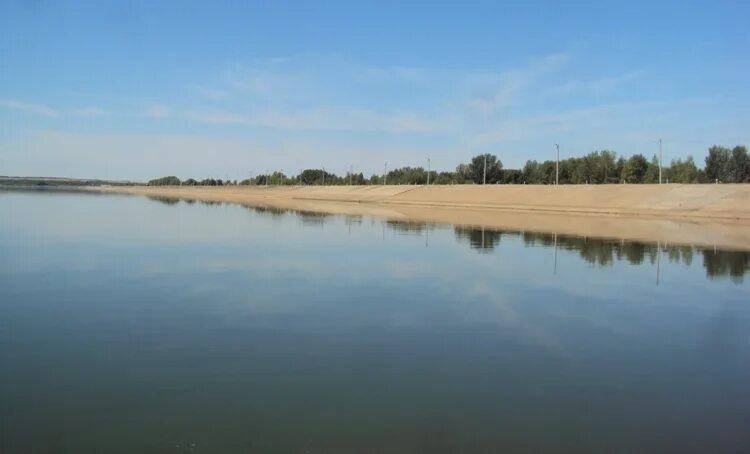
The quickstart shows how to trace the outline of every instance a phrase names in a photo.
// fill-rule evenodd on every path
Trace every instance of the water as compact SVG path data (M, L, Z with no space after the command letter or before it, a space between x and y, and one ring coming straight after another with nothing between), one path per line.
M451 453L456 452L749 452L750 444L750 253L579 238L318 214L229 205L106 195L0 192L0 453L105 452Z

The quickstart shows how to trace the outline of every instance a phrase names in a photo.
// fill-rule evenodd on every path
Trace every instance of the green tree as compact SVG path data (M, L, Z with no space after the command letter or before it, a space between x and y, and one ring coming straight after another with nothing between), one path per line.
M730 152L728 148L717 146L713 146L709 149L709 153L705 160L705 172L707 179L711 182L718 181L722 182L727 181L730 156Z
M168 176L150 180L148 183L149 186L179 186L181 183L180 179L175 176Z
M750 182L750 161L747 150L745 146L735 146L732 150L728 165L727 180L735 183Z
M642 154L637 154L630 157L625 163L623 170L622 179L629 183L642 183L649 166L647 159Z
M670 167L665 171L667 172L669 181L675 183L694 183L698 182L700 173L693 160L692 156L690 156L685 160L674 160L671 162Z
M654 155L651 161L648 165L643 181L644 183L653 184L659 183L659 163L658 156Z
M486 184L494 184L498 182L502 179L502 163L495 155L487 154L474 156L468 166L469 175L472 181L476 184L482 184L485 179L485 158L486 160Z

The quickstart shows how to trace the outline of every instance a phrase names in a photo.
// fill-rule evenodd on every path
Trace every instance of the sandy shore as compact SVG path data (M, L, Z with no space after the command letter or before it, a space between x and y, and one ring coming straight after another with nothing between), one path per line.
M489 228L542 232L633 240L659 241L671 244L688 244L750 250L750 185L587 185L565 186L503 185L493 186L446 186L278 187L120 187L103 189L112 192L138 194L154 197L230 202L256 206L271 206L284 209L314 211L350 215L371 215L397 220L411 220L482 226Z

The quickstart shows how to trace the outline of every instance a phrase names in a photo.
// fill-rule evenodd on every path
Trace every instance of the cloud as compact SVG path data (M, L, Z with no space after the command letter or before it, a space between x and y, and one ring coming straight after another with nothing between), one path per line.
M341 173L352 163L366 173L381 171L384 160L391 166L422 164L429 155L439 168L450 169L476 152L490 152L501 155L507 167L520 166L527 159L539 159L555 143L562 143L567 153L585 153L602 146L624 153L639 152L645 138L679 136L688 123L695 137L736 137L747 117L711 107L722 104L718 99L697 107L675 98L660 104L632 95L625 104L618 94L648 73L638 70L597 78L582 78L570 62L574 56L566 52L544 55L504 68L443 68L359 65L337 57L306 56L256 60L248 66L215 71L213 79L183 81L177 93L166 90L163 97L92 99L93 106L67 111L15 101L0 101L0 106L52 117L62 113L88 116L117 115L119 134L78 135L72 130L37 134L24 144L13 144L18 150L35 151L36 161L19 156L7 142L1 146L16 157L0 156L4 167L18 159L26 164L56 169L70 160L70 175L82 175L77 169L95 169L102 156L123 156L118 171L131 170L122 176L150 177L172 168L186 176L206 176L234 168L261 170L289 161L295 172L301 167L341 164ZM86 158L75 153L75 148L90 150ZM158 160L165 160L159 171L150 167ZM29 118L27 131L34 129L36 118ZM707 119L706 112L717 112ZM163 132L151 135L142 132Z
M58 117L59 115L58 111L46 105L27 103L14 100L0 100L0 107L4 107L36 115L39 115L49 117Z
M253 66L234 68L223 75L217 83L190 86L201 97L185 106L156 104L145 110L144 116L154 118L171 117L207 125L232 125L295 131L316 131L383 132L403 134L449 134L480 125L474 121L477 114L486 120L506 108L521 102L523 92L533 85L539 76L556 71L571 57L566 53L556 53L530 60L520 67L497 72L452 70L401 66L381 67L357 65L337 58L308 56L257 60Z
M370 132L417 133L433 133L449 131L449 121L433 117L428 117L408 112L397 112L385 113L362 108L332 107L321 107L312 109L288 110L269 110L248 114L216 109L182 111L179 115L189 120L207 124L226 125L241 125L290 130L347 131Z
M634 80L641 78L646 73L641 70L636 70L627 72L623 74L585 81L577 80L569 81L553 89L551 93L559 95L569 95L577 93L591 93L600 95L611 92Z
M520 103L522 94L527 90L533 87L539 77L559 70L570 58L570 53L555 53L534 60L524 66L510 69L495 73L476 73L466 75L467 83L471 88L471 98L468 105L474 112L484 116L491 115Z

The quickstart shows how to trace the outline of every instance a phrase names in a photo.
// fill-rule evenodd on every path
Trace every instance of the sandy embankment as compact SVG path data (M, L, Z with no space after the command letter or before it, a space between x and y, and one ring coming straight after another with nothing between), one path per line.
M504 229L663 242L732 248L750 249L750 185L589 185L561 186L511 185L481 186L467 185L445 186L361 186L253 187L241 186L219 187L122 187L105 189L110 191L164 197L226 202L353 215L373 215L392 219L439 222Z

